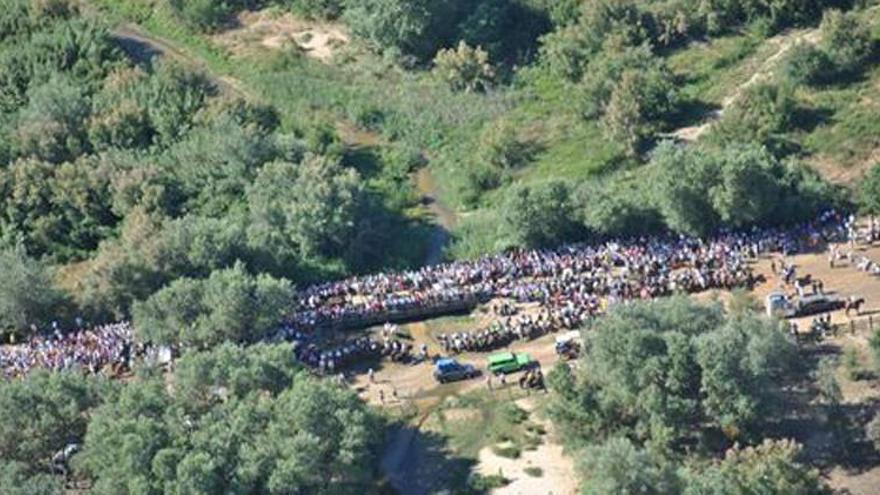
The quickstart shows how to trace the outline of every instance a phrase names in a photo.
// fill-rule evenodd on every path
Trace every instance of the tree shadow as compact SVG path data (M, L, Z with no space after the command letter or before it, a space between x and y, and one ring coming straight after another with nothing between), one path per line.
M475 493L468 484L476 464L475 460L453 454L446 438L441 434L423 430L416 426L399 423L391 427L386 444L386 448L381 465L382 471L388 483L399 495L423 495L442 492L453 493Z
M382 171L383 167L381 159L374 148L365 146L350 146L345 149L343 156L343 163L347 166L355 169L365 179L370 179L375 177Z
M110 37L122 50L129 58L142 68L148 69L152 67L154 59L160 58L164 55L164 51L157 47L145 41L130 36L120 35L114 35Z
M666 124L672 129L676 129L698 125L702 124L714 116L720 111L721 107L717 105L691 98L680 102L677 106L675 113L666 120Z
M822 358L841 355L841 347L827 342L803 347L800 356L799 368L795 374L801 378L790 384L785 394L784 416L773 429L774 433L782 437L793 438L803 445L805 459L812 465L826 471L836 468L842 468L849 474L858 474L872 469L880 465L880 455L866 436L865 428L880 406L880 400L872 399L857 404L847 403L832 405L819 402L819 392L814 379L814 374Z
M811 132L820 126L825 125L831 122L834 113L831 109L825 108L812 108L799 106L794 111L792 115L792 124L793 128L807 132Z
M374 146L346 146L343 156L343 164L358 171L365 184L365 193L360 209L354 240L345 256L353 270L361 273L390 268L406 268L420 265L424 259L422 255L432 243L434 227L428 219L405 214L417 201L410 185L410 176L406 173L397 173L392 165L385 162Z

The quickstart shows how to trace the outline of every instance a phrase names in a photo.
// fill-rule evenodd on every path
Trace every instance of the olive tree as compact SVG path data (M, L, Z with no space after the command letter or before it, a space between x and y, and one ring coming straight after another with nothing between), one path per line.
M63 296L56 288L49 268L39 261L29 257L22 246L0 250L0 271L3 275L3 282L0 286L0 329L10 329L16 331L24 331L32 325L42 325L59 313L63 302Z
M196 347L206 347L225 342L250 342L264 337L277 327L292 297L292 288L287 280L279 280L266 275L252 276L247 273L242 264L238 263L233 268L215 271L204 280L184 278L176 280L144 301L135 303L133 311L135 326L144 340L165 344L179 344Z
M440 50L435 57L434 62L435 66L433 70L435 76L455 91L475 92L487 90L491 85L495 77L494 69L489 61L488 53L478 46L472 47L461 41L456 48L444 49Z

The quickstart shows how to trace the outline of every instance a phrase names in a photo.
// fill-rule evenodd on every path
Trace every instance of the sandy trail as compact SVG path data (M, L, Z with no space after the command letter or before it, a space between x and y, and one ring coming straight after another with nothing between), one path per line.
M721 108L712 112L705 121L697 125L680 128L668 134L677 139L687 142L695 141L708 131L717 121L721 119L728 108L739 100L748 88L762 81L770 79L774 74L779 62L791 48L802 42L813 44L819 43L820 35L818 28L802 31L794 31L782 34L770 39L767 43L777 45L778 49L770 56L766 58L748 80L737 86L733 92L722 100Z
M496 455L489 446L480 451L477 471L485 476L501 473L511 482L507 485L491 492L496 495L575 495L578 490L577 481L574 475L574 462L564 451L551 422L545 418L539 418L535 416L537 398L531 397L516 401L517 406L531 413L531 421L541 425L548 432L544 442L534 450L525 450L519 459L512 459ZM541 472L540 476L534 476L527 473L526 468L539 468Z
M247 97L251 96L240 81L228 75L218 76L211 74L205 62L189 53L177 47L170 41L154 35L132 23L127 23L116 27L113 32L114 37L129 57L140 63L148 63L155 57L168 57L183 65L203 72L209 76L221 92L232 96Z

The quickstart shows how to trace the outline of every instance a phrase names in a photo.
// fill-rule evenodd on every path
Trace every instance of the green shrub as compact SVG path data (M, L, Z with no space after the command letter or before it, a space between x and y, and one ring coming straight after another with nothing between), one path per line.
M800 43L791 48L782 65L782 74L790 81L795 84L816 84L827 80L829 74L833 69L833 64L826 53L818 48L814 45L807 43Z
M849 346L844 350L843 357L843 364L847 372L848 377L852 380L859 380L863 378L863 372L857 350L854 346Z
M499 470L499 474L491 475L483 475L476 473L472 475L469 481L469 487L473 492L480 493L484 493L494 489L503 487L509 484L511 481L504 477Z
M281 0L283 4L293 12L311 19L323 19L330 20L338 18L342 14L344 0Z
M513 424L520 424L527 420L529 416L529 413L513 403L505 403L502 409L501 413L506 421Z
M488 53L478 46L474 48L461 41L455 49L444 49L439 51L434 58L434 75L449 86L452 90L471 92L484 91L492 85L495 77L495 70L489 62Z
M169 0L171 6L181 17L185 22L195 29L201 31L213 31L220 27L229 17L233 11L233 4L224 1L210 0Z
M822 46L840 73L847 74L861 70L863 62L872 54L874 43L867 25L863 24L856 15L849 13L843 13L838 10L829 10L824 14L820 28L822 37Z
M540 467L534 466L530 466L523 469L523 471L528 475L532 477L540 477L543 475L543 471Z
M505 444L496 445L492 447L493 453L498 456L512 459L516 459L520 457L522 453L522 449L517 445L513 443L503 443Z
M873 356L875 368L880 372L880 330L876 330L869 340L869 347Z

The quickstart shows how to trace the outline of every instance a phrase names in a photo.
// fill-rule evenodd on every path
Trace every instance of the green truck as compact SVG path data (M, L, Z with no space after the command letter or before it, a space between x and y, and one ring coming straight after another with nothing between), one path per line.
M535 362L528 354L522 353L517 353L506 352L490 355L488 358L488 369L491 373L498 374L503 374L515 372L533 366Z

